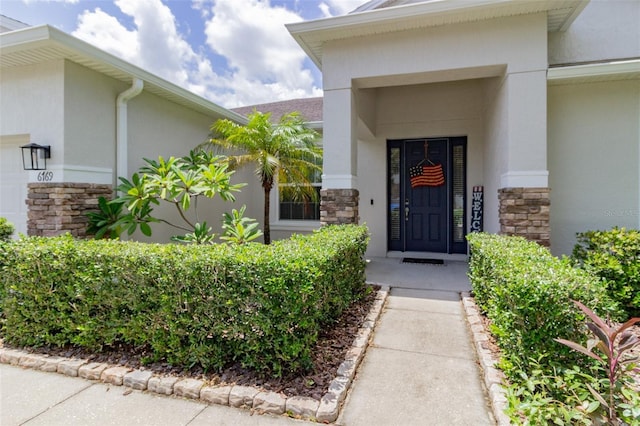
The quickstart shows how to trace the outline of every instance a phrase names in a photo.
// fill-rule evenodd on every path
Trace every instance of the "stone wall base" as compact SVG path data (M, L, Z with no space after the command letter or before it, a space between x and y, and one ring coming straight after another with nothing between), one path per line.
M111 199L113 194L112 185L80 183L29 183L26 203L28 208L27 232L29 236L56 236L69 232L72 236L82 238L87 236L86 230L88 221L86 214L91 211L98 211L98 200L100 196Z
M500 234L521 236L538 243L546 247L550 246L550 188L528 188L516 187L514 188L503 188L498 190L499 198L499 214Z
M359 224L359 212L358 208L359 202L359 191L356 189L322 189L320 192L321 197L320 210L320 217L321 225L344 224Z

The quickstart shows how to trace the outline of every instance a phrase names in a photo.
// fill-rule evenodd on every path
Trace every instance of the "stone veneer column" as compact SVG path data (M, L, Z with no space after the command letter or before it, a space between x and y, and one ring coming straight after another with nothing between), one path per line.
M86 231L88 220L85 214L90 211L98 211L98 199L101 195L110 200L113 194L111 185L101 184L75 183L29 183L27 201L28 211L27 232L29 236L55 236L68 232L75 237L87 237Z
M501 234L521 236L538 243L546 247L550 247L550 189L542 187L540 188L526 188L518 187L516 188L503 188L498 190L499 196L499 214L500 230Z
M321 197L320 212L320 217L321 225L344 224L358 224L359 220L358 203L359 205L359 191L356 189L322 189L320 192Z

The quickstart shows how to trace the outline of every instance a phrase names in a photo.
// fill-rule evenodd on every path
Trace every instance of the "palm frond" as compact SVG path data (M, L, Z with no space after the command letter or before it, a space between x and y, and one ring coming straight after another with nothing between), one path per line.
M256 163L255 173L264 188L266 198L276 179L283 185L281 189L294 199L313 200L317 199L317 188L312 185L321 171L322 150L317 143L319 139L318 133L307 127L301 115L296 112L283 115L277 124L271 123L271 113L262 113L255 110L248 117L248 123L243 126L228 120L218 120L211 127L211 135L207 148L220 150L227 156L230 168L235 169L247 163ZM269 223L268 210L266 207L263 225ZM268 229L265 225L265 241L269 241Z

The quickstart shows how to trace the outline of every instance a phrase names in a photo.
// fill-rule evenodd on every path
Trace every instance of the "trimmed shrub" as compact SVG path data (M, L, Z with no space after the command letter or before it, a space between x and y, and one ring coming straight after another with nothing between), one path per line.
M5 218L4 217L0 217L0 241L6 241L10 240L15 230L15 229L14 225Z
M630 317L640 316L640 231L616 227L608 231L591 231L577 234L578 241L573 250L572 258L576 265L600 277L606 282L610 296L620 304Z
M154 360L163 359L186 368L199 364L206 369L219 368L234 361L263 372L278 375L310 366L310 350L322 325L334 320L360 294L364 284L364 258L368 237L365 226L327 226L310 235L295 237L266 246L261 244L194 246L148 244L107 240L78 241L66 236L51 238L27 238L7 244L11 249L0 251L2 271L0 281L4 294L1 305L5 316L2 333L10 344L33 346L71 344L95 350L120 343L149 347Z
M478 233L468 235L471 250L470 275L472 287L478 304L492 322L492 330L503 353L502 366L507 374L520 367L526 370L531 359L540 359L550 354L549 362L571 365L580 358L566 347L555 342L553 338L563 338L578 341L584 340L582 329L584 314L575 307L571 300L578 300L597 311L601 316L619 318L619 311L616 304L608 297L605 286L595 277L582 270L573 268L568 260L556 258L544 247L519 237L511 237Z

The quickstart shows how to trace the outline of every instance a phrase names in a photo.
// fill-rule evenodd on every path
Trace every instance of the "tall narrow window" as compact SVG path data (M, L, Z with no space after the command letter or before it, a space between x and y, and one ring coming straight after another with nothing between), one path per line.
M400 202L401 198L401 175L400 177L401 164L400 147L390 147L389 170L389 180L388 184L389 192L390 222L390 240L401 240L401 216L400 212L401 204Z
M465 208L464 210L465 202L465 177L464 146L455 144L452 148L452 156L453 180L452 184L453 208L453 221L452 225L453 239L454 243L465 243Z

